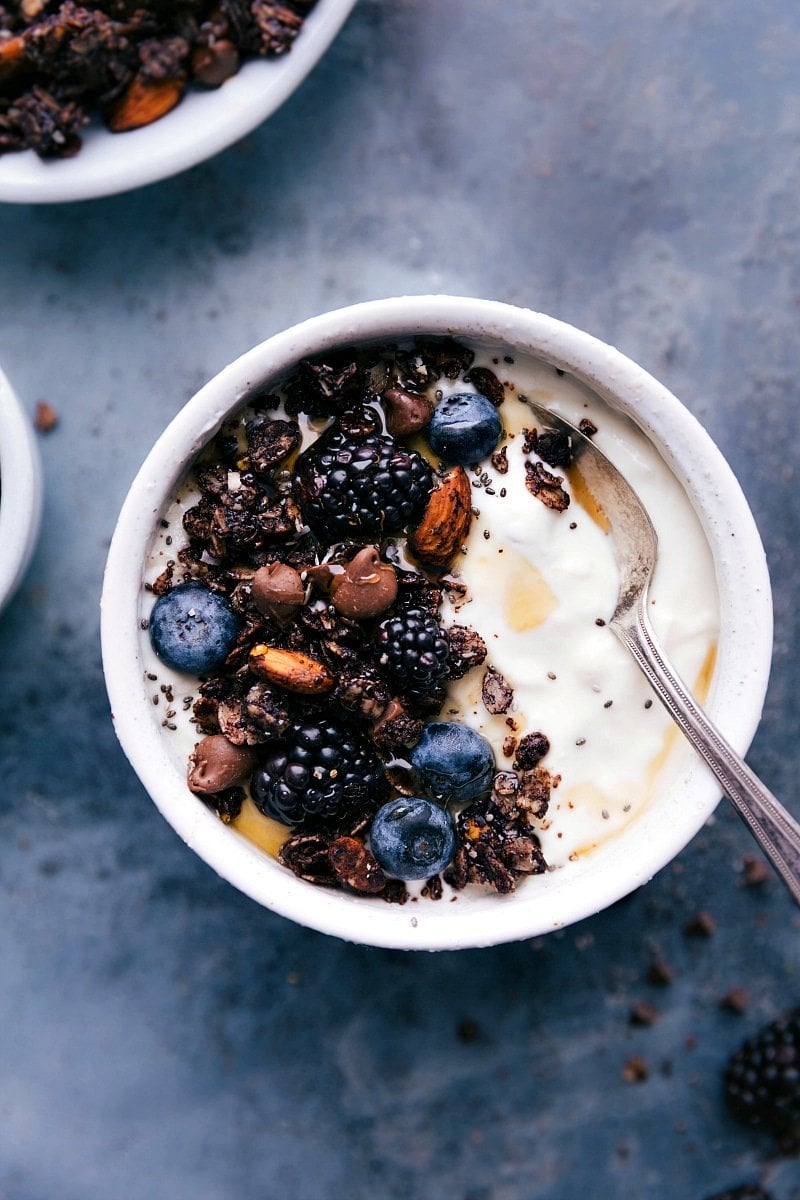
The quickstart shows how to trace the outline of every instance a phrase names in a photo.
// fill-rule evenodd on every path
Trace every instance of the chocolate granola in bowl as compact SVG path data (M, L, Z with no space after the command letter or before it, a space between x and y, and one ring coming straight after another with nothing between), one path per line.
M171 681L162 727L169 733L190 725L194 741L187 755L187 789L226 823L275 855L281 866L306 882L392 902L456 896L469 886L505 895L623 830L645 804L665 734L632 665L615 661L607 678L564 697L559 675L617 648L603 626L613 607L615 575L601 516L580 492L568 438L534 425L522 385L535 382L510 357L484 356L454 338L420 338L375 346L349 347L302 361L286 378L249 396L198 457L167 514L146 579L152 683L164 681L164 666L195 677L179 697ZM578 756L622 755L633 718L641 722L644 751L627 752L633 780L595 768L587 781L573 760ZM572 649L543 651L572 607ZM563 580L537 553L547 543L568 567ZM575 566L582 572L592 562L589 584L576 594ZM596 434L595 411L580 418L585 432ZM694 672L707 675L713 640L706 634L706 662Z
M0 5L0 154L30 148L43 158L70 157L81 149L80 131L97 109L110 132L121 133L150 124L177 106L189 86L217 88L237 72L242 61L251 57L273 57L288 53L316 0L290 0L279 4L258 0L185 0L175 3L111 0L81 5L72 0L21 0Z
M758 536L740 490L709 438L674 397L619 352L552 318L493 302L455 297L405 297L325 313L268 339L219 373L184 406L156 442L128 492L109 551L102 600L103 663L118 737L146 791L187 845L231 883L267 908L320 931L378 946L437 949L487 945L543 933L596 912L645 882L678 853L719 802L716 786L655 700L632 658L608 628L620 585L607 524L564 440L533 418L531 400L591 435L640 494L659 533L659 558L650 593L652 623L676 667L741 753L755 729L769 662L769 591Z
M33 424L5 375L0 368L0 611L6 605L20 585L36 545L41 519L43 492L42 469Z
M0 2L0 200L30 203L68 201L113 194L170 176L206 159L250 132L282 103L326 50L353 7L354 0L183 0L179 4L156 0L104 0L90 5L73 0Z

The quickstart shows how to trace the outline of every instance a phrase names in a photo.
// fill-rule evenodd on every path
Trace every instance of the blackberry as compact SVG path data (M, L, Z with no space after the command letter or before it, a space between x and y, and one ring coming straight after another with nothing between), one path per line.
M382 766L364 739L334 720L322 717L294 722L252 776L251 785L255 803L264 814L288 825L297 825L311 818L334 818L348 813L373 798L379 803L385 795L385 779Z
M448 675L449 655L449 643L438 621L422 609L411 608L381 622L378 633L379 662L398 684L404 693L413 698L421 698L435 691Z
M740 1186L717 1193L707 1198L707 1200L772 1200L771 1196L759 1184L755 1183Z
M744 1042L728 1061L724 1080L726 1097L734 1113L744 1122L755 1128L764 1129L774 1134L785 1148L794 1150L800 1148L800 1006L767 1025L755 1035Z
M296 467L297 495L304 518L317 534L333 542L354 538L374 538L386 533L398 532L420 518L433 485L432 470L423 458L388 435L375 433L358 439L338 428L324 435L298 459Z

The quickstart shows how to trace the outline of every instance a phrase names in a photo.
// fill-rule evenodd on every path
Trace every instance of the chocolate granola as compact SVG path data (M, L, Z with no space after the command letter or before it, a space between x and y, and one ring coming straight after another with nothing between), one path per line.
M384 433L398 396L420 396L442 378L491 385L493 404L502 401L486 370L472 369L472 352L449 339L342 352L303 362L273 393L253 395L202 452L182 490L193 497L181 515L186 540L150 587L159 596L193 580L226 599L239 622L238 634L224 662L199 680L192 702L192 718L210 753L193 755L207 779L215 777L211 743L221 735L245 761L265 762L294 730L327 721L382 767L356 803L334 814L309 812L289 821L278 861L306 882L399 902L407 896L404 883L386 876L369 851L369 827L376 810L391 796L421 794L409 758L428 721L447 717L448 686L485 663L488 648L480 632L463 623L440 624L444 597L464 599L454 565L462 546L449 546L448 521L456 520L456 501L442 484L465 469L425 467L414 521L399 527L389 523L389 509L381 510L380 526L333 537L314 506L328 482L319 456L343 443L353 449L348 462L365 448L394 462L405 446ZM547 870L536 831L558 780L539 764L550 748L544 733L524 731L512 739L513 770L496 771L491 790L455 814L456 851L444 878L453 890L480 883L502 893L512 892L520 878ZM397 620L442 633L438 674L422 689L411 674L398 673L385 649L386 630ZM483 678L483 703L490 714L507 714L515 695L500 673L488 665ZM235 822L245 794L240 785L200 796L226 823ZM435 505L437 521L427 526L448 550L440 555L414 536ZM430 899L442 894L441 880L422 889Z
M316 0L181 0L175 4L164 0L104 0L100 3L80 4L72 0L9 0L0 7L0 153L32 149L43 159L70 157L81 149L81 131L95 113L100 115L109 131L122 132L152 123L176 106L189 88L216 88L238 71L243 60L256 57L273 58L289 52Z

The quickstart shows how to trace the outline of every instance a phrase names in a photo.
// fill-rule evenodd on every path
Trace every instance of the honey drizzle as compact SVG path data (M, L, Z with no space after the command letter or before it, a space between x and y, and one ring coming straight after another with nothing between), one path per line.
M605 534L609 534L611 530L611 524L606 514L589 488L578 466L574 464L566 469L566 474L570 484L573 498Z

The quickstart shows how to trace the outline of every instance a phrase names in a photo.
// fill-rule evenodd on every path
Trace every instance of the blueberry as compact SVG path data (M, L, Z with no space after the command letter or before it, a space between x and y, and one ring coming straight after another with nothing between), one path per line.
M495 449L502 432L502 424L496 408L486 396L480 393L459 393L448 396L437 405L427 431L430 447L447 462L471 467L486 457Z
M385 873L392 877L405 880L428 879L442 871L451 860L455 847L455 834L452 818L446 810L428 800L414 797L401 797L384 804L374 817L370 833L370 841L372 852Z
M480 797L490 789L494 771L494 759L491 746L483 736L463 724L452 722L434 722L426 725L420 739L411 753L411 762L422 780L425 790L438 801L445 803L467 803Z
M177 586L156 600L149 620L149 630L152 647L157 656L170 667L191 674L204 674L222 663L233 647L242 624L226 599L197 582L189 582Z

